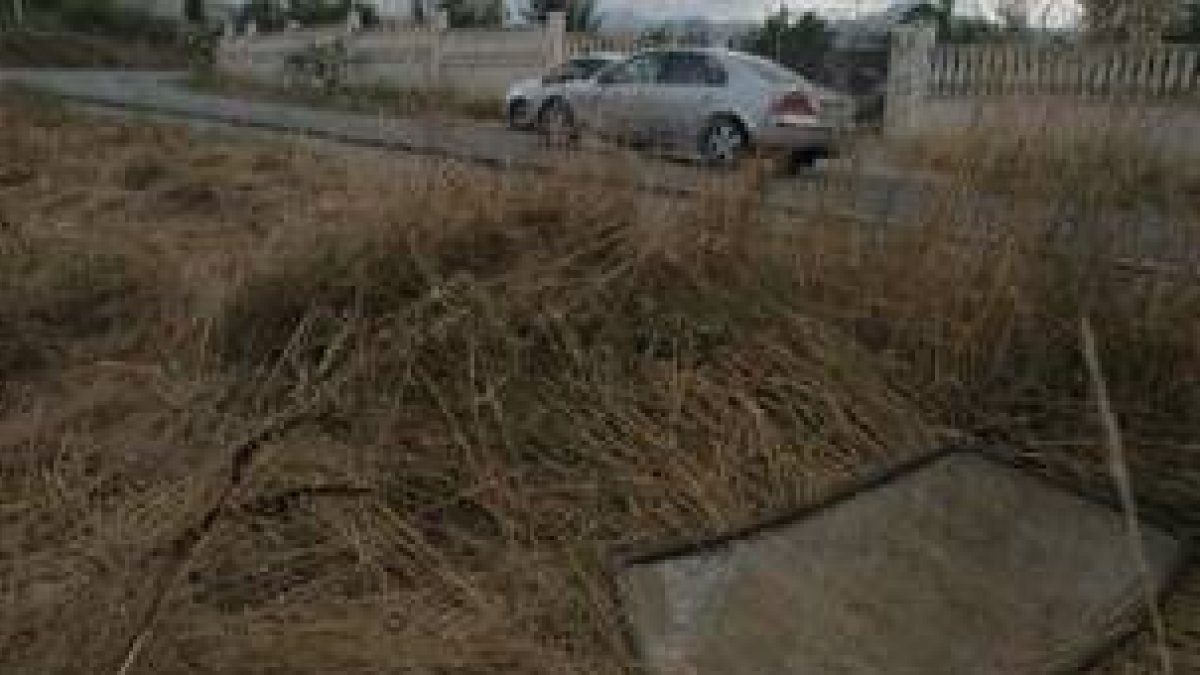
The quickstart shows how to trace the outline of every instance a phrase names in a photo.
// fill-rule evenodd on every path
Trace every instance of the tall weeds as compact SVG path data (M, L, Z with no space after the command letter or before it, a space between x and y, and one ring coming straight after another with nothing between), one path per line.
M1124 230L1104 222L1104 236L1066 227L1042 209L1011 211L1000 221L961 212L961 201L935 200L917 217L882 230L770 212L738 180L716 181L701 198L672 200L579 179L575 170L534 179L433 162L312 151L159 129L53 120L10 100L0 107L0 175L19 166L25 178L0 188L0 212L38 252L0 266L0 315L23 327L0 336L8 367L0 397L1 663L11 672L92 672L95 663L121 663L139 639L129 672L622 673L631 668L606 578L608 557L616 548L719 530L823 495L854 476L945 442L984 439L1020 448L1031 465L1105 486L1077 335L1078 316L1088 312L1104 345L1109 398L1122 417L1125 449L1139 502L1186 519L1198 511L1200 395L1191 376L1200 364L1200 292L1190 276L1121 267ZM254 469L227 495L227 447L320 388L321 408L267 443ZM1193 588L1171 615L1181 673L1199 658ZM211 527L178 568L179 540L211 514ZM88 251L112 251L100 264L74 252L82 232ZM180 568L165 594L145 581Z

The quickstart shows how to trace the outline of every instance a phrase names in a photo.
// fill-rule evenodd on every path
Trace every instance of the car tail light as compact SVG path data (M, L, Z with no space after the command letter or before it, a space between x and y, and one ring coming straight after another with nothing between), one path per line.
M771 114L778 116L816 116L818 112L818 107L814 99L800 92L793 92L783 96L774 102L771 108Z

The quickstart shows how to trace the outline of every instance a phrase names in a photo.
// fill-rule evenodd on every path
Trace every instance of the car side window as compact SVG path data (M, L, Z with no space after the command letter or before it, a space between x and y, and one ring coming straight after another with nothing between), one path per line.
M710 55L692 52L673 52L666 55L661 82L668 85L687 86L724 86L727 82L728 76L723 66Z
M609 69L600 78L600 84L648 84L658 81L662 63L661 54L651 53L637 56L622 64Z

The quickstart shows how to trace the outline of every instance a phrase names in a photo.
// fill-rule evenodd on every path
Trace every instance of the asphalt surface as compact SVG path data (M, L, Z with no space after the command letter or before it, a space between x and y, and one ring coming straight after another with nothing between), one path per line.
M38 69L0 71L0 83L17 83L95 108L108 108L129 114L142 113L161 119L176 119L194 124L204 123L300 135L352 145L465 161L498 169L540 171L563 163L563 151L548 148L537 134L513 131L497 124L431 118L409 119L334 111L253 99L235 98L190 90L184 82L186 75L179 72ZM920 205L929 187L887 171L859 166L851 170L810 172L805 175L773 178L764 186L764 199L770 207L795 211L827 210L873 221L888 221L911 215ZM700 192L723 178L720 172L676 160L640 155L636 161L621 162L625 180L633 179L646 189L670 195L685 195ZM573 152L575 157L628 157L633 153L605 144L590 143ZM829 190L830 180L838 180L841 190Z

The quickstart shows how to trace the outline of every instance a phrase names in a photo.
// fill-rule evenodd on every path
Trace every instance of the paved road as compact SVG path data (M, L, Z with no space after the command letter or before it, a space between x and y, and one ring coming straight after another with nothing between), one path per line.
M176 72L36 69L0 71L0 82L15 82L94 106L249 128L299 134L351 144L463 160L499 168L541 170L561 161L561 153L546 149L537 135L512 131L494 124L428 119L405 119L309 108L296 105L235 98L192 91L183 84L184 74ZM803 211L819 208L840 211L870 220L889 220L914 211L921 201L920 191L913 183L879 171L874 174L856 169L855 180L847 183L852 188L836 197L839 204L831 204L826 182L830 174L772 180L766 191L767 203L778 208ZM646 188L670 193L691 194L720 179L720 174L688 164L655 158L623 163L622 170L637 174L630 177ZM593 155L620 155L629 153L601 146L583 152Z

